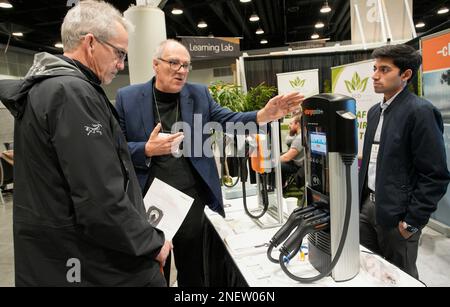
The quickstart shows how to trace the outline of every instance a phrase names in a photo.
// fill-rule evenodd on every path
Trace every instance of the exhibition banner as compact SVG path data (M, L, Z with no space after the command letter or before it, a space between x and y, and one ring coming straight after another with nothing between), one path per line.
M423 62L423 72L425 73L437 70L445 70L450 68L450 31L446 30L445 32L441 32L433 35L422 38L421 43Z
M447 160L447 164L450 165L450 74L450 30L447 30L421 38L421 48L423 60L422 68L423 72L422 77L423 97L431 102L441 112L444 123L444 140L446 148ZM450 227L450 188L439 203L437 210L432 214L432 218Z
M291 72L277 74L277 78L278 94L283 94L295 91L302 93L307 97L319 94L319 82L318 69L313 69L311 70L307 70Z
M181 42L188 50L192 58L199 58L197 57L206 58L229 57L238 57L241 55L240 48L240 43L239 38L225 37L182 37Z
M332 67L332 92L341 94L355 98L358 123L358 156L361 160L362 155L364 136L367 125L367 114L369 109L375 104L381 102L383 98L383 94L379 94L375 93L372 79L374 62L373 60L369 60L336 67Z
M447 30L425 37L421 39L421 46L423 58L423 73L422 78L423 94L424 98L430 101L438 108L442 115L443 119L446 124L450 124L450 39L450 30Z
M350 0L351 24L351 36L352 44L386 42L388 38L393 41L408 39L414 38L415 30L411 22L413 9L412 0Z

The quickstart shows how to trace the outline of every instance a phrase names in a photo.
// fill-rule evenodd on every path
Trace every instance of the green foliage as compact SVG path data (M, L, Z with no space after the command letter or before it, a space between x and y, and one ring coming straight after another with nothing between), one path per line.
M209 90L214 100L222 106L227 108L235 112L244 112L258 110L264 107L267 102L275 95L277 91L276 87L267 86L262 83L255 87L250 89L247 94L244 94L240 86L233 84L228 84L221 81L212 83L209 87Z
M355 91L357 91L364 92L366 88L368 79L370 79L368 77L362 80L357 72L355 72L351 81L345 80L345 84L348 92L351 93Z
M213 99L223 107L225 107L235 112L244 112L246 100L245 95L242 91L240 86L234 84L230 84L220 81L212 83L209 87L209 90Z
M246 102L245 106L244 111L254 111L262 109L271 98L274 97L277 92L277 88L272 86L268 86L262 83L257 86L249 90L245 97Z

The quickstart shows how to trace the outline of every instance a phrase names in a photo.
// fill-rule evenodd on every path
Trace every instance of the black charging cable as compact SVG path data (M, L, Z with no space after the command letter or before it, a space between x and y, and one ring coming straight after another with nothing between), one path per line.
M279 263L278 259L272 258L272 253L273 249L277 247L283 242L284 242L294 229L300 225L304 220L306 215L313 212L316 208L315 204L311 204L313 205L302 208L296 208L291 214L288 218L286 222L273 236L269 242L269 246L267 252L267 256L270 261L274 263ZM290 260L296 254L291 257ZM300 245L298 249L300 249Z

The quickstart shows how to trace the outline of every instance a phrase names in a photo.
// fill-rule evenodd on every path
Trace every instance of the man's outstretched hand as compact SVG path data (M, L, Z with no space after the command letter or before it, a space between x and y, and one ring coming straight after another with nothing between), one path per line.
M265 107L257 112L257 123L262 124L270 122L276 120L285 116L290 112L296 113L300 110L301 104L305 98L303 94L296 92L292 92L288 94L278 95L269 100Z

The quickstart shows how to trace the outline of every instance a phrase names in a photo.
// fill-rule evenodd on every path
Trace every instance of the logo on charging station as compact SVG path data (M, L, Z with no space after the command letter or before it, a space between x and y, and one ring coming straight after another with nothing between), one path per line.
M303 114L307 116L321 115L325 112L322 110L318 109L312 110L308 109L304 109L303 112Z

